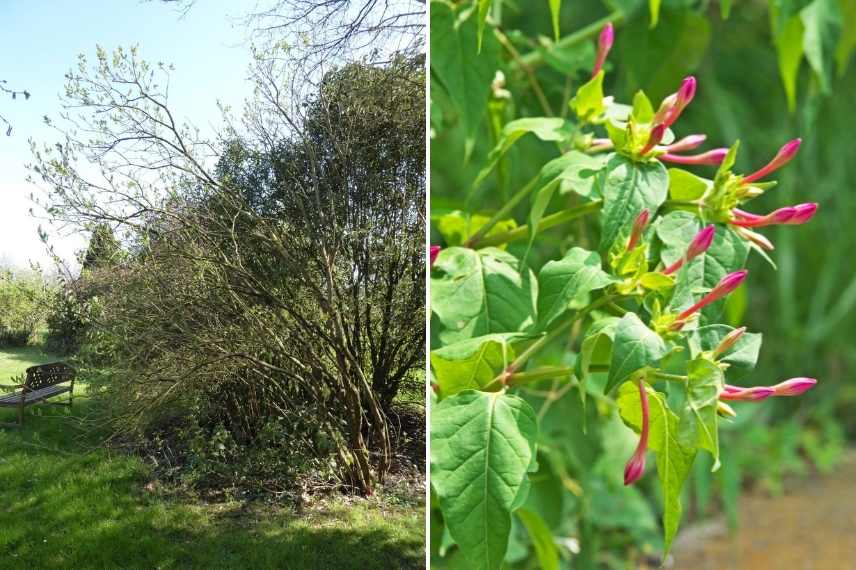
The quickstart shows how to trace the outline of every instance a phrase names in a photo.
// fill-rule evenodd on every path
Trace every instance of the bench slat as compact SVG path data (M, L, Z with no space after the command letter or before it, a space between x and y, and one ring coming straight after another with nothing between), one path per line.
M69 386L57 386L56 385L36 390L24 393L24 402L25 406L54 396L63 393L72 391ZM5 407L12 407L20 405L21 399L21 392L19 391L14 393L0 396L0 406Z

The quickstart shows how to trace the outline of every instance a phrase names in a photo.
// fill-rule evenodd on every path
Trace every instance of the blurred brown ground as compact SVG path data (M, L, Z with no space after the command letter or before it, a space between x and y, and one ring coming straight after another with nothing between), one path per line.
M734 536L730 536L723 520L718 520L688 528L677 540L668 568L682 570L843 570L856 569L856 451L850 451L832 474L802 481L790 487L785 494L779 497L748 493L742 500L740 508L740 527Z

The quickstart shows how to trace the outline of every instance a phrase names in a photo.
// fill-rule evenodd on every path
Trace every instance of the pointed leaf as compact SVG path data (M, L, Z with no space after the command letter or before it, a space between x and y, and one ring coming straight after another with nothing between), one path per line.
M667 348L661 337L645 325L635 313L629 312L622 317L617 325L613 345L611 363L605 391L607 394L615 387L629 379L636 373L655 366L658 362L667 352Z
M616 280L601 268L601 257L596 253L575 247L568 251L561 260L551 261L544 265L539 274L540 295L538 304L539 328L543 330L548 328L554 321L562 316L569 308L580 307L586 304L590 292L602 289Z
M523 503L528 486L527 473L536 470L535 443L537 439L537 420L534 410L523 399L511 394L465 391L442 401L433 408L431 416L431 478L449 531L474 569L496 570L501 567L508 544L512 511Z
M527 335L516 333L486 335L457 342L432 351L430 355L431 365L435 380L439 387L439 397L445 398L467 389L481 390L493 381L516 356L512 344L527 339ZM502 388L498 384L495 389Z
M730 383L735 383L749 375L754 369L758 359L762 341L762 334L745 332L731 348L724 353L721 360L730 366L724 371ZM691 338L690 347L695 356L699 351L710 351L715 349L726 335L735 329L726 325L716 324L700 327L696 330Z
M719 457L718 422L717 408L718 404L718 397L724 386L723 371L713 362L704 358L697 358L688 362L687 369L688 378L686 386L687 407L691 410L695 423L694 430L697 434L694 444L710 452L714 459L713 471L717 470L720 464Z
M539 514L535 512L524 508L520 508L515 513L527 530L535 550L539 565L542 570L558 570L559 566L559 554L551 533L549 528Z

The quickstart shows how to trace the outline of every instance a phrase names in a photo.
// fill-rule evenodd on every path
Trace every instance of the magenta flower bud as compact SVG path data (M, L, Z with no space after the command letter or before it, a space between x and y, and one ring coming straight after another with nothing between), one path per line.
M727 389L719 395L719 400L736 401L760 401L768 398L774 394L774 390L772 387L758 386L759 387L743 388L729 390Z
M803 203L805 204L800 204L793 207L794 211L794 215L787 221L782 223L790 225L799 225L808 222L813 217L816 212L818 207L818 203Z
M634 222L626 249L629 251L635 249L641 238L643 232L648 223L650 215L650 211L646 208L641 211Z
M773 388L775 396L797 396L802 394L812 388L817 383L817 379L802 377L787 380L771 387Z
M666 149L669 153L682 152L692 150L704 143L706 139L706 135L702 134L696 134L692 135L689 135L678 141L666 147Z
M683 264L685 260L689 261L708 250L711 244L715 234L715 226L711 224L707 226L698 232L690 244L684 257L678 260L662 271L666 275L670 275L676 272Z
M721 356L736 344L736 343L746 331L746 327L744 326L733 330L726 335L720 342L713 352L715 358L719 358ZM726 386L726 391L728 387Z
M647 154L651 150L661 141L665 133L667 126L664 124L657 124L652 129L647 142L640 152L641 155Z
M706 306L723 298L736 289L745 279L749 270L740 270L726 275L718 283L711 291L695 304L678 315L676 322L680 323L697 311Z
M798 138L790 141L783 145L774 158L765 166L753 173L743 178L743 183L751 183L764 177L785 165L797 154L802 140Z
M681 155L673 154L671 150L658 158L663 161L677 164L696 165L718 165L722 163L728 153L728 148L718 148L696 155Z
M430 259L430 265L432 268L434 263L441 250L441 246L437 245L431 245L429 249Z
M789 206L778 209L764 216L760 216L734 208L731 213L736 217L731 223L734 225L744 227L761 227L789 223L797 212L796 207Z
M624 472L624 484L629 485L635 482L643 475L645 467L645 455L648 443L649 423L649 408L648 397L643 380L639 382L640 399L642 415L642 423L639 442L635 451L627 463Z
M679 117L688 104L691 102L695 95L697 83L694 77L690 76L684 79L677 93L672 94L664 99L653 120L654 123L662 123L669 127L676 122Z
M612 47L614 40L614 28L612 23L607 23L601 31L598 40L598 44L595 62L592 73L592 76L597 75L602 68L608 54Z

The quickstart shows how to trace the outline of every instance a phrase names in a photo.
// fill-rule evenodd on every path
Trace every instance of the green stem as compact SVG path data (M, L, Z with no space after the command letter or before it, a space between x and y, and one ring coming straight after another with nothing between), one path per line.
M573 368L567 367L546 367L534 371L520 372L515 373L508 377L507 383L515 385L523 383L546 379L562 377L566 377L573 374Z
M508 200L504 206L491 217L489 221L464 243L465 247L473 247L473 244L477 243L500 221L508 216L511 212L525 197L531 193L532 189L540 178L540 175L536 175L532 180L519 190Z
M497 384L506 384L509 378L525 365L529 359L552 341L557 338L575 323L583 318L593 310L602 306L613 300L614 296L605 295L591 303L576 313L574 317L565 321L552 331L541 337L520 354L508 366L483 389L486 391Z
M598 35L603 27L609 23L619 24L624 18L624 14L618 11L616 11L562 38L554 44L553 49L563 49L585 41L589 41ZM530 68L536 67L544 63L543 53L539 50L525 54L521 58L521 65L525 65Z
M672 374L657 371L653 373L653 377L657 379L685 382L688 380L688 376L684 375L680 375Z
M590 213L598 212L602 206L602 200L596 200L576 207L566 209L542 218L537 227L537 231L540 232L560 224L577 219ZM484 237L480 239L473 241L474 236L468 242L470 246L479 248L499 245L525 238L529 232L529 225L522 225L514 229Z

